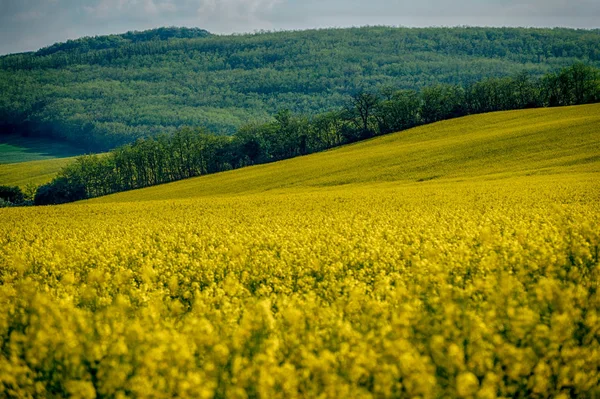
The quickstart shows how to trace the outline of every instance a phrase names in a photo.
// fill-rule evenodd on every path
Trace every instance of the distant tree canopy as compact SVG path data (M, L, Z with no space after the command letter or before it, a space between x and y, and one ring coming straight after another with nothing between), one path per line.
M592 66L600 66L600 30L489 28L367 28L333 29L223 36L213 35L202 29L168 28L75 40L50 46L35 52L0 57L0 130L67 140L97 152L163 134L171 134L186 126L202 126L214 134L231 135L245 124L270 122L281 108L308 117L343 108L349 96L359 92L368 94L388 92L387 104L390 114L376 118L368 106L361 118L361 136L370 134L380 123L388 129L403 128L415 123L414 119L394 119L398 126L389 125L390 115L413 109L414 92L427 87L420 95L430 109L425 115L432 121L449 114L461 114L462 109L451 109L442 97L455 98L454 85L477 97L478 110L492 109L508 95L495 89L503 79L523 71L521 78L520 106L534 100L526 82L580 61ZM585 96L595 82L578 80L578 70L566 82L550 75L544 87L553 105L587 101ZM485 78L495 79L477 84L477 91L470 91L470 87ZM331 120L324 116L319 123L332 126ZM565 84L575 84L573 92Z
M232 136L217 136L209 134L204 128L183 128L170 135L161 135L148 139L139 139L134 143L123 146L102 156L92 155L80 157L73 163L64 168L56 179L39 189L34 202L39 205L61 203L188 178L251 165L270 162L321 151L344 144L433 122L467 115L494 111L549 106L582 104L600 101L600 70L580 63L536 79L525 71L510 77L486 79L466 86L443 84L426 87L419 91L387 88L377 92L357 92L348 99L345 107L315 116L295 114L288 110L279 111L271 122L249 124L242 127Z
M156 29L144 31L131 31L126 34L91 37L86 37L79 39L55 44L41 49L33 54L37 57L41 57L48 56L62 52L67 53L71 56L75 54L82 54L97 50L116 49L122 48L151 41L175 39L187 39L207 37L211 35L208 31L201 29L193 28L164 27ZM72 58L64 57L61 61L55 60L55 67L59 66L61 62L66 66ZM106 55L111 54L107 51Z

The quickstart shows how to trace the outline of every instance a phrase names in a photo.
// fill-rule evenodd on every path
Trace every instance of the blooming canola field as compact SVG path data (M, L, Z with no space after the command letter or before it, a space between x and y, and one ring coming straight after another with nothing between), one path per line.
M599 397L600 361L600 149L600 106L558 109L539 118L538 110L477 116L433 125L306 157L204 177L63 206L0 209L0 397L44 397L359 398L400 398Z

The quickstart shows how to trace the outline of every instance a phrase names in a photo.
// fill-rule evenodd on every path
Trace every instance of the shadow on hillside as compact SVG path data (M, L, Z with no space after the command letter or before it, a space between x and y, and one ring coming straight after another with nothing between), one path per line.
M86 150L74 146L65 142L58 141L45 138L27 137L16 134L7 134L0 131L0 164L16 163L40 160L49 159L70 157L85 154Z

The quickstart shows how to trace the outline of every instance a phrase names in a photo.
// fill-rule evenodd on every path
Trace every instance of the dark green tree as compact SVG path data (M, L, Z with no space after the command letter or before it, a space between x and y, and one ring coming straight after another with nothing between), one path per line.
M25 200L25 196L21 189L17 186L0 186L0 199L1 199L11 204L17 205L23 203Z

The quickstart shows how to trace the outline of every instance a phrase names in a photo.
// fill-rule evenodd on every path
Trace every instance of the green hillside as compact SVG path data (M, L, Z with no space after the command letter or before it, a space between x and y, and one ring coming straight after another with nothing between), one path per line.
M75 147L66 143L62 143L51 139L36 137L23 137L19 135L4 135L0 134L0 164L7 164L32 161L38 161L59 158L71 157L84 154L84 151L80 148Z
M558 108L511 111L471 116L428 125L328 151L266 165L261 165L172 183L100 198L92 202L100 202L153 200L222 195L233 195L292 189L304 190L348 185L399 184L421 184L428 181L452 182L475 179L493 180L514 177L518 178L534 175L581 174L598 174L600 170L600 104Z
M52 180L63 167L74 161L75 158L57 158L53 159L49 159L25 162L5 164L0 164L0 185L13 186L19 186L23 188L29 183L36 185L45 184Z
M286 109L305 114L314 114L342 107L352 92L390 87L396 89L416 89L438 83L468 84L489 77L499 77L527 71L536 76L581 61L600 66L600 36L597 30L482 28L426 28L422 29L371 27L220 36L198 29L166 29L77 40L48 47L37 52L0 57L0 123L7 130L41 136L57 137L86 145L88 149L100 151L143 137L172 132L180 126L206 126L212 133L229 134L248 122L269 120L278 110Z

